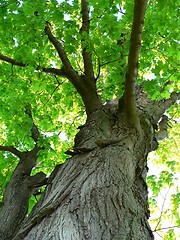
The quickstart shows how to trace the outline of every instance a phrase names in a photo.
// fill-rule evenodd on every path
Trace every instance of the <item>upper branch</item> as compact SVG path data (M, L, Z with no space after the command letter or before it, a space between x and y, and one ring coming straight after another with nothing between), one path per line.
M84 76L79 76L72 66L68 58L66 53L63 48L62 44L54 37L49 26L49 23L46 23L45 32L48 37L50 41L54 46L58 53L63 65L61 69L51 68L47 68L39 66L34 70L45 72L43 73L49 73L60 76L65 77L70 80L70 81L74 86L79 94L80 94L85 105L87 115L88 115L93 112L102 105L102 104L97 93L96 88L95 81L93 75L93 81L86 81L86 76L88 77L88 73ZM22 62L19 62L13 59L8 57L1 54L0 55L0 60L10 63L17 66L24 67L28 66L29 65ZM88 64L86 60L86 62L86 67Z
M81 0L81 6L82 22L82 26L80 30L80 34L82 34L82 45L86 45L83 48L82 54L84 63L85 75L89 78L95 79L94 78L94 73L93 69L92 56L90 52L88 51L87 47L87 43L84 41L88 40L89 36L90 23L88 7L88 2L85 0Z
M94 111L100 104L99 101L96 91L95 86L95 84L88 85L85 81L82 81L82 76L81 79L72 67L67 57L64 58L68 61L67 62L66 66L64 65L61 69L51 68L47 68L38 66L36 69L37 71L41 71L45 73L49 73L54 75L58 75L69 79L76 89L81 96L85 105L87 114ZM16 66L25 67L28 65L21 62L19 62L9 57L0 54L0 60L10 63ZM46 28L46 33L47 31L51 40L52 38L55 42L57 41L53 36L49 28L50 27ZM62 50L63 53L66 57L66 53ZM92 98L93 100L94 98L93 103L92 102ZM66 61L63 62L66 63Z
M45 32L47 35L51 43L53 44L57 51L61 60L63 65L62 69L66 75L67 77L74 86L78 92L80 94L85 105L87 115L88 115L99 108L101 106L101 102L98 96L96 89L95 81L90 81L86 81L88 76L88 80L89 80L89 70L87 70L88 72L86 72L85 76L79 76L72 66L68 58L66 53L63 48L62 44L54 37L51 31L48 23L47 23L45 28ZM87 57L85 61L86 63L86 69L88 69L88 64ZM90 64L90 70L91 68L92 60ZM93 80L94 80L94 74L93 76ZM85 4L84 2L83 0L83 4ZM92 76L92 72L90 75ZM85 8L86 9L87 5Z
M142 30L144 22L145 11L147 3L147 0L135 0L134 11L133 23L132 27L130 43L130 47L128 59L128 65L126 74L125 89L124 95L125 105L125 111L127 115L130 122L136 125L139 120L138 119L136 108L135 97L135 87L138 71L138 61L141 44L141 40Z
M37 69L38 71L40 70L45 73L48 73L61 76L63 77L67 77L66 74L63 69L49 68L42 67L41 69L41 67L37 67L36 71ZM16 66L25 67L29 65L21 62L19 62L7 56L0 54L0 60L4 61L8 63L12 63L11 64Z
M53 35L51 31L48 23L47 23L45 28L45 32L48 37L50 41L54 46L57 51L60 58L63 64L63 69L69 79L74 84L77 79L79 80L79 77L77 73L73 68L64 50L63 49L62 45Z

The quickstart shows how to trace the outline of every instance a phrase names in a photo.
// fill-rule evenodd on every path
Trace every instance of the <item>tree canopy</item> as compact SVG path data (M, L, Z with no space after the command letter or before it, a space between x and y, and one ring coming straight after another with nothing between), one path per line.
M38 151L37 164L33 167L32 176L43 170L49 176L57 163L63 163L67 157L66 151L73 146L73 138L77 132L77 128L84 123L87 117L99 106L109 100L123 97L127 107L132 105L127 112L130 120L136 118L136 111L133 106L135 95L135 85L143 86L144 91L154 100L158 101L171 98L172 93L179 93L179 82L178 61L179 57L178 1L149 1L145 11L145 5L135 2L135 13L134 9L134 1L129 0L125 1L108 0L90 1L69 0L62 1L52 0L48 1L42 0L31 1L27 0L0 0L0 31L1 35L0 48L0 159L0 193L2 198L4 188L11 177L12 173L18 162L16 149L21 152L31 151L37 143ZM178 141L176 136L179 128L176 124L179 118L178 106L176 102L167 114L173 126L166 144L162 143L158 151L159 157L154 158L163 167L158 176L152 175L147 178L147 182L152 190L150 201L152 212L157 208L156 199L160 192L165 186L170 187L175 185L176 180L180 166L176 157ZM178 206L180 202L180 194L177 186L171 197L171 211L166 213L173 214L172 226L180 226L180 219ZM170 229L164 239L175 239L174 230ZM156 215L155 225L157 229L163 227L158 224L159 219ZM30 201L30 211L36 200L33 196ZM142 41L140 36L143 23ZM133 12L139 16L134 18ZM139 56L140 46L142 51ZM38 140L34 134L38 134ZM87 81L86 77L91 80Z

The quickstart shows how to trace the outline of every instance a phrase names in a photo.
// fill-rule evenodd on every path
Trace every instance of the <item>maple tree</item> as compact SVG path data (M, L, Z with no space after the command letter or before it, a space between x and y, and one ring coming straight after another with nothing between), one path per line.
M1 226L0 231L0 239L42 239L42 234L45 239L102 239L154 239L153 234L147 222L149 216L146 180L147 171L147 155L158 148L158 142L167 136L168 123L170 119L175 128L180 129L174 124L179 116L177 101L180 97L178 81L178 34L177 19L178 3L174 1L148 1L142 0L128 1L90 0L59 1L1 0L0 7L1 40L0 45L0 108L1 128L0 133L1 195L2 201L0 211ZM163 187L173 185L179 168L179 163L174 155L170 160L162 154L168 153L167 144L172 150L171 135L169 141L158 150L162 158L159 162L165 167L158 177L151 175L147 178L148 186L153 189L150 201L152 212L157 210L156 199ZM180 226L180 219L178 213L179 195L178 190L172 196L172 206L173 222L175 227ZM164 236L166 240L176 238L172 227ZM155 233L160 227L159 221L166 217L161 213L160 219L155 219Z

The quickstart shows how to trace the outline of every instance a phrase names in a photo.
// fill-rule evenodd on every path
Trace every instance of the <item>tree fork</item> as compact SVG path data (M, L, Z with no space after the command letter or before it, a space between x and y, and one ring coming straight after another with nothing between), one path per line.
M5 188L4 195L3 193L3 198L0 209L0 218L1 222L0 231L0 240L11 240L14 235L18 230L21 223L24 220L28 210L29 200L31 196L37 188L39 188L47 183L46 175L42 172L38 172L35 176L30 176L32 170L35 166L37 161L37 154L42 148L37 145L40 133L37 127L33 122L31 130L32 136L31 136L35 142L33 150L22 152L12 146L0 146L0 151L7 151L13 154L19 158L19 162L16 167L12 175L10 180ZM31 120L33 121L31 110L31 105L26 106L26 113Z
M80 94L85 105L86 111L86 112L88 116L102 106L102 104L99 97L97 93L94 76L93 75L93 79L91 73L89 77L89 73L85 72L85 74L81 76L79 76L72 66L68 58L66 53L64 51L62 45L56 38L52 33L48 23L47 23L45 28L45 32L47 35L50 41L54 46L58 53L63 65L62 69L66 74L67 77L74 86L79 94ZM86 63L87 57L89 60L89 54L85 53L86 57L85 56L84 62L87 68L87 61Z
M95 83L94 83L88 79L85 75L81 76L76 75L75 71L71 68L70 67L70 71L67 71L67 68L63 66L61 69L40 67L36 68L36 70L55 75L63 77L69 79L72 84L73 84L77 91L81 96L85 105L86 109L86 112L88 116L93 112L102 106L102 104L100 100L100 98L97 94ZM0 59L13 65L13 66L17 66L25 68L29 65L17 61L12 58L8 57L4 55L0 54ZM72 77L75 76L75 79Z

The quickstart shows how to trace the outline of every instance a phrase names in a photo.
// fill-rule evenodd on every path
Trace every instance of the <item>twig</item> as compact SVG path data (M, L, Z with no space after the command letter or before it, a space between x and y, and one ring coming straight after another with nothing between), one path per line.
M58 88L62 83L61 84L55 75L54 74L55 79L56 79L58 84L54 89L51 94L50 97L43 105L44 106L52 99L53 95L56 91Z
M163 212L166 199L167 196L169 192L170 188L169 186L167 193L166 192L165 197L162 198L164 199L162 204L160 216L154 231L156 231L156 230L159 225L160 224Z
M164 239L160 234L156 232L156 233L160 238Z
M124 15L125 15L125 12L123 12L122 8L119 4L117 7L120 13Z
M125 54L120 54L122 55L118 58L107 62L101 64L100 66L102 67L109 64L122 60L123 58L129 56Z
M179 228L179 226L168 226L170 227L165 227L154 230L151 232L155 232L164 230L168 229Z
M100 76L101 72L101 66L99 57L97 55L98 67L98 73L95 79L96 82Z

